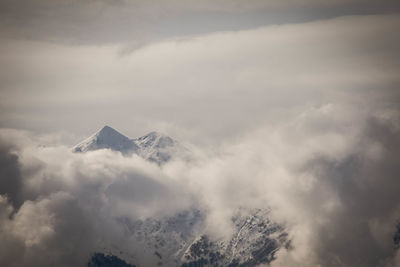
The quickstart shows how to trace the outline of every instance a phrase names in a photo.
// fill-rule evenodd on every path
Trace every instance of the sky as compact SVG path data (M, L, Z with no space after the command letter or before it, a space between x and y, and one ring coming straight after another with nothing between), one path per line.
M0 123L1 127L31 130L40 133L59 133L72 145L105 125L110 125L134 138L156 129L193 142L220 142L228 137L234 137L266 121L276 120L302 105L320 105L337 100L337 94L350 94L339 99L358 98L373 98L379 92L391 99L398 83L398 12L400 8L398 1L288 1L220 1L1 1L1 44Z
M249 1L229 0L206 1L44 0L0 0L0 197L0 266L41 266L52 263L61 266L81 265L95 246L99 235L108 242L120 242L127 251L131 246L111 217L123 215L140 218L170 214L192 207L206 207L209 232L229 235L229 216L239 207L272 206L274 219L287 227L294 250L280 250L272 266L400 266L400 254L393 245L393 236L400 219L400 161L400 52L400 5L398 1L332 0ZM159 168L137 157L126 158L109 150L77 155L71 152L70 147L107 124L133 139L155 130L192 145L197 157L191 164L176 161ZM75 248L64 247L80 236L85 236L85 241ZM125 188L131 188L135 197L123 198Z

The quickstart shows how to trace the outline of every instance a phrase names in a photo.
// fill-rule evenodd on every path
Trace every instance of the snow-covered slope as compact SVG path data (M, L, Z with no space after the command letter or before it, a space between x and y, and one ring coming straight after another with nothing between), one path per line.
M156 132L152 132L139 138L131 139L125 136L109 126L104 126L104 127L88 138L74 147L73 152L86 152L101 149L109 149L120 152L125 155L130 155L134 153L152 162L154 162L160 165L170 160L174 154L178 154L178 152L186 150L180 143L165 135Z
M197 209L179 213L170 217L132 221L127 218L119 218L118 222L123 225L126 230L126 235L134 245L134 249L122 253L118 246L101 252L109 254L121 254L126 261L137 266L256 266L260 264L267 264L274 260L275 253L280 249L285 249L290 245L283 227L269 220L269 209L254 209L250 211L241 209L232 218L233 234L227 239L215 239L204 232L206 215Z
M104 126L104 127L88 138L74 147L73 150L75 152L86 152L101 149L109 149L122 152L124 154L131 153L137 151L138 147L134 142L127 137L112 128L108 126Z
M237 214L232 218L233 230L233 234L229 240L214 240L206 235L199 236L189 247L181 259L182 266L255 266L263 263L268 264L273 260L276 252L283 247L289 247L289 242L287 236L283 228L269 219L269 209L256 209L251 211L242 210L238 210Z
M160 163L164 163L171 159L172 154L181 146L178 143L178 142L167 136L156 132L152 132L146 135L132 140L138 147L137 153L144 158L150 161Z

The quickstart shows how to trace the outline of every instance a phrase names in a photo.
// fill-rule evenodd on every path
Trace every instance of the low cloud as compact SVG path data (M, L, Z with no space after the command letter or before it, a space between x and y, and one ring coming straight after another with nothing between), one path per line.
M157 218L186 209L191 205L190 199L177 183L164 176L158 168L138 157L126 158L120 154L109 151L98 151L86 154L76 154L66 147L43 147L27 136L31 143L25 146L14 146L16 149L2 149L1 196L1 236L3 248L0 263L5 266L39 266L55 264L57 266L83 266L93 252L101 249L101 244L120 244L128 241L123 234L123 228L116 218L125 217L133 219ZM1 134L2 147L7 147L9 137L18 131L3 130ZM121 247L126 249L135 244L131 244ZM14 136L14 141L19 139Z
M231 235L231 217L240 208L271 208L271 218L284 226L291 240L292 248L279 250L271 266L396 266L396 249L393 238L400 215L399 174L400 144L399 111L395 109L377 109L372 112L364 113L347 104L327 104L320 107L307 109L277 124L265 125L211 151L204 148L193 151L196 156L190 162L174 161L160 167L136 156L124 157L120 153L104 150L76 154L64 146L38 146L38 138L28 133L6 130L1 131L1 160L2 164L1 183L1 233L2 245L0 263L7 266L40 266L52 264L59 266L84 265L91 253L106 245L116 245L122 251L134 251L136 243L125 236L118 218L142 219L169 216L188 209L200 209L207 217L203 231L215 239Z

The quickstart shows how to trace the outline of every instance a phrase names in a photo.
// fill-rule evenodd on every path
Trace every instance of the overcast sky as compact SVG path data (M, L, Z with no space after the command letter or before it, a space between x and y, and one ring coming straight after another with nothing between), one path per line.
M400 5L398 1L316 1L312 0L294 1L87 1L2 1L0 5L0 27L2 31L0 49L1 76L0 81L0 126L8 128L27 129L42 133L57 132L69 136L68 142L74 143L106 124L134 137L152 130L160 130L194 142L218 142L227 137L239 134L265 121L278 120L288 112L297 112L305 105L320 105L336 101L349 100L364 101L380 92L382 97L393 99L391 94L397 91L399 62L399 17Z

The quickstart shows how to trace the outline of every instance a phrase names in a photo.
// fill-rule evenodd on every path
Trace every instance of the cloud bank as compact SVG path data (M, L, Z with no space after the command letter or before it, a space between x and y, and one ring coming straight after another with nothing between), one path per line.
M115 220L122 216L135 220L141 218L158 217L188 208L190 204L190 199L180 185L164 176L157 167L139 158L125 158L120 154L109 151L100 151L83 155L75 154L67 147L40 147L23 133L17 138L24 138L29 145L20 147L21 139L15 147L7 146L10 135L14 135L15 131L2 131L1 211L2 254L0 258L1 266L41 266L45 265L66 266L83 266L91 253L101 248L101 244L120 244L128 241L124 236L123 228ZM128 249L136 244L127 244L122 247Z
M239 208L271 207L273 219L285 226L292 241L292 249L280 249L272 266L397 266L399 262L393 238L400 215L399 175L400 128L399 111L395 109L378 109L371 113L364 114L350 105L327 104L317 108L310 108L277 124L264 125L234 141L220 146L216 152L199 149L191 162L174 161L160 168L135 156L128 158L107 149L78 155L65 146L40 146L36 138L29 133L2 129L1 134L1 164L1 233L2 245L0 263L7 266L40 266L52 264L59 266L83 265L91 253L105 244L117 244L122 251L135 250L135 243L123 234L123 230L117 219L123 217L138 219L167 216L192 208L200 209L207 215L205 231L215 237L230 234L231 216Z

